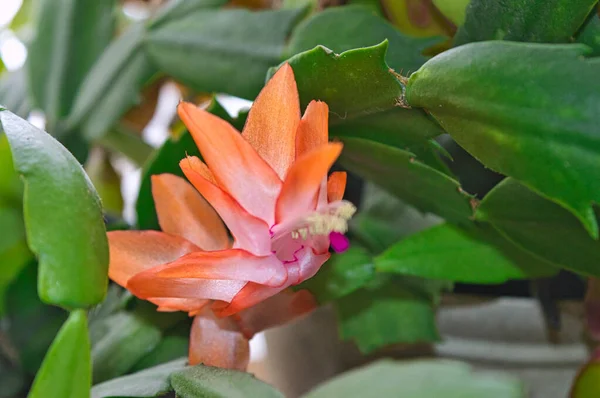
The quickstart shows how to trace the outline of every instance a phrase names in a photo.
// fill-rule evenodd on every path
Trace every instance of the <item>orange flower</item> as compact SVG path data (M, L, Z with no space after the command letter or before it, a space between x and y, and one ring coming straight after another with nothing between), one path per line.
M109 233L111 258L108 276L138 297L155 303L160 311L185 311L195 316L190 339L190 362L244 369L248 361L248 340L254 333L290 320L315 308L314 298L306 291L291 292L288 288L312 277L329 257L329 245L338 251L347 249L347 221L355 211L355 207L343 199L347 174L338 171L327 178L328 171L341 152L342 143L328 143L328 107L324 102L312 101L301 120L298 94L291 66L286 64L276 73L256 99L241 136L230 124L190 103L181 103L177 111L191 133L206 163L195 157L184 158L179 165L193 187L181 178L166 174L152 177L152 186L159 222L163 231L117 231ZM227 228L233 237L230 242Z

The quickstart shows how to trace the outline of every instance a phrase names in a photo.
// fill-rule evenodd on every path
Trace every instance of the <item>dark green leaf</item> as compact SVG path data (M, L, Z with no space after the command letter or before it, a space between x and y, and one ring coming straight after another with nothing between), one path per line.
M402 279L388 279L383 282L356 291L336 301L335 304L338 315L341 338L354 340L362 353L368 353L385 346L397 343L412 343L437 341L439 337L436 327L432 298L426 288L415 283L404 283Z
M18 276L11 284L6 291L6 318L8 322L7 335L19 353L19 361L24 372L29 376L35 376L49 347L61 326L67 318L66 312L57 307L44 305L40 300L36 292L37 270L36 262L31 262Z
M127 372L143 357L153 350L161 340L161 330L136 315L125 312L121 312L110 316L95 324L91 331L93 370L93 379L96 383L120 376Z
M264 77L269 67L281 61L285 41L295 23L301 14L301 10L274 10L253 12L239 9L224 9L220 10L203 10L192 13L177 21L166 22L149 32L145 47L152 60L164 72L201 92L221 92L249 99L253 99L264 85Z
M350 223L350 234L363 245L368 248L373 255L380 253L402 238L442 222L438 217L431 215L424 215L413 207L408 205L392 195L373 184L368 183L364 186L360 210L352 219Z
M0 78L0 106L10 110L22 118L27 118L32 109L32 105L29 99L27 75L23 68L16 71L4 73Z
M144 141L140 135L128 132L121 128L117 126L110 130L102 137L98 141L99 144L108 149L122 154L139 166L143 166L153 153L154 149Z
M88 335L86 315L84 310L75 310L71 314L57 335L49 349L34 382L28 398L69 397L86 397L90 395L91 380L90 345Z
M555 43L568 42L581 26L597 0L471 0L467 8L465 23L456 34L455 44L459 45L474 41L497 40Z
M174 372L184 368L187 362L187 358L182 358L168 363L125 376L104 382L93 387L91 393L91 398L133 397L154 397L159 396L171 390L169 380L169 376Z
M598 237L598 228L592 209L592 202L600 202L600 186L594 177L600 175L600 129L600 81L597 77L600 59L586 59L589 48L582 45L555 45L519 43L497 41L469 44L449 51L431 60L409 78L405 97L411 105L426 108L452 136L459 144L491 169L516 178L545 196L551 198L576 214L592 236Z
M354 246L344 253L333 255L315 276L301 284L296 288L301 289L308 289L316 298L318 302L322 304L345 296L360 288L374 278L374 267L372 263L371 255L363 248Z
M342 139L345 145L340 161L347 169L374 183L424 212L430 212L441 216L454 223L465 223L472 214L468 196L460 190L458 182L446 175L418 161L412 153L378 143L361 139L351 138Z
M77 91L86 74L113 37L115 25L115 0L107 0L90 2L86 0L44 0L39 13L40 18L36 27L36 34L29 47L28 66L32 93L36 103L45 113L47 124L52 132L57 121L69 114Z
M184 177L184 175L179 166L179 162L187 156L185 155L201 157L200 153L188 131L184 130L178 137L170 137L146 164L142 172L142 178L136 206L138 227L141 229L159 229L158 221L155 210L151 189L151 176L156 174L169 173ZM236 119L232 119L215 98L206 110L229 122L240 131L243 126L246 118L241 115Z
M283 398L283 395L267 384L257 379L252 375L248 373L235 370L212 367L199 365L176 372L171 375L171 384L179 398L196 398L200 397L221 398L245 398L250 397L273 398Z
M98 303L104 298L107 286L108 246L99 198L83 169L71 154L51 136L26 122L8 111L0 111L0 121L9 141L17 170L23 177L25 182L24 209L27 238L30 248L39 258L38 292L43 301L67 308L89 307Z
M30 262L32 255L29 250L25 238L24 223L20 209L4 207L0 206L0 230L5 232L0 237L0 256L2 263L0 267L0 319L5 311L5 291L8 286L18 275L26 265Z
M493 229L475 226L466 230L447 224L443 224L413 235L400 241L374 259L377 271L412 275L425 278L467 283L501 283L511 279L532 278L552 275L558 271L557 266L537 258L520 249L500 236Z
M134 372L152 367L182 357L186 357L188 354L189 338L181 336L165 336L155 348L150 353L143 357L132 367L130 371Z
M570 213L558 205L538 195L512 179L506 179L488 193L477 209L476 216L478 220L489 222L503 234L518 245L542 258L585 275L600 276L600 242L591 238L584 229Z
M376 45L387 39L389 43L389 48L386 58L387 64L397 71L406 74L419 68L427 60L421 53L425 49L440 40L437 38L419 39L405 36L384 19L376 14L370 7L360 6L331 7L322 12L315 14L298 25L294 31L287 47L285 57L288 58L295 54L312 49L320 44L338 53L361 47L368 47ZM363 78L368 78L368 76L356 76Z
M108 46L85 78L77 95L72 111L69 116L68 122L71 127L80 125L84 134L89 138L97 138L104 134L134 105L139 101L139 93L142 87L150 81L157 72L156 68L151 65L142 49L142 41L146 32L143 23L132 26Z
M577 42L584 44L592 48L593 50L592 56L600 56L600 16L596 14L589 18L589 19L579 33L577 37Z
M309 392L304 398L361 397L395 398L400 396L406 398L525 398L526 394L523 386L518 379L500 374L482 373L474 373L469 365L457 361L425 359L423 360L395 362L388 360L382 360L361 368L340 375Z

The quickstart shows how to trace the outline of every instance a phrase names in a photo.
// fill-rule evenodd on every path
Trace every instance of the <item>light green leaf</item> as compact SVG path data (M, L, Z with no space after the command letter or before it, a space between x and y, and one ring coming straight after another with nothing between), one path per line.
M600 241L592 239L584 229L570 213L556 204L538 195L516 181L509 178L499 184L487 194L478 207L476 214L478 220L489 222L509 239L524 249L542 258L579 273L590 276L600 276Z
M466 17L466 9L468 5L471 0L432 0L433 4L439 9L441 13L458 26L463 25Z
M139 93L142 87L150 81L157 72L156 68L151 65L142 49L142 42L146 31L143 23L132 26L108 46L85 78L78 92L72 111L69 116L68 123L71 127L79 126L85 135L89 138L98 138L104 134L134 105L139 101Z
M427 109L459 144L485 165L493 170L513 177L576 214L592 236L598 237L598 228L592 208L592 202L600 203L600 185L595 177L600 175L600 129L600 81L597 77L600 59L584 58L590 49L582 45L551 45L495 41L470 44L456 48L432 59L410 77L406 90L406 98L410 105Z
M531 0L527 1L517 0L471 0L466 10L466 21L456 34L455 44L459 45L474 41L499 40L554 43L568 42L584 22L597 0Z
M89 70L113 37L115 25L115 0L107 0L90 2L86 0L44 0L40 12L35 35L29 47L27 63L32 93L36 103L45 113L47 124L53 133L57 121L69 114L78 88Z
M444 360L424 359L422 360L396 362L389 360L382 360L361 368L340 375L318 387L302 397L305 398L360 397L396 398L400 396L406 398L525 398L526 394L524 388L518 379L500 374L484 373L474 373L469 365L456 361Z
M286 39L301 14L301 10L274 10L253 12L239 9L222 9L220 10L201 10L176 21L165 22L148 33L145 43L145 48L150 57L160 70L200 92L221 92L244 98L253 99L264 85L264 77L269 67L278 63L282 59L283 47Z
M10 110L22 118L27 118L33 107L29 98L27 75L25 69L22 68L15 71L5 73L0 76L0 106Z
M107 285L108 246L100 201L94 188L81 166L69 152L51 136L6 110L0 110L0 124L8 138L17 171L22 175L25 183L24 204L25 223L29 247L39 258L38 294L44 302L68 308L85 308L99 303L104 297Z
M433 300L428 287L421 286L417 283L407 283L401 279L395 279L391 278L356 291L337 300L335 306L338 315L341 338L354 340L361 351L366 354L384 346L397 343L412 343L437 341L439 337L436 327L433 306Z
M182 358L129 375L110 380L94 386L91 392L91 398L144 397L154 397L162 395L171 390L169 378L172 373L186 367L187 358Z
M576 376L569 397L572 398L592 398L600 395L600 383L597 382L600 378L600 364L596 361L592 360L581 369Z
M91 331L92 346L93 378L95 383L100 382L123 375L128 371L143 357L153 350L161 340L161 332L156 326L133 314L126 312L119 312L96 323Z
M86 315L84 310L75 310L71 314L57 335L49 349L34 382L28 398L41 398L54 397L75 398L86 397L90 395L91 381L90 346L88 335Z
M511 279L532 278L552 275L559 271L557 267L522 250L505 239L492 229L480 226L462 229L448 224L442 224L403 239L374 259L377 271L411 275L425 278L466 283L502 283Z
M463 223L467 222L472 213L469 198L460 188L459 183L450 177L422 163L411 153L406 151L367 140L352 138L343 138L344 148L340 161L347 169L374 183L408 203L424 212L430 212L441 216L454 223Z
M148 24L148 29L155 29L164 23L176 21L187 16L191 13L203 8L216 8L225 4L228 0L174 0L166 3L165 6L160 9Z
M257 379L252 375L248 373L235 370L212 367L199 365L176 372L171 375L171 384L179 398L196 398L200 397L221 398L245 398L250 397L273 398L283 398L282 394L269 385Z

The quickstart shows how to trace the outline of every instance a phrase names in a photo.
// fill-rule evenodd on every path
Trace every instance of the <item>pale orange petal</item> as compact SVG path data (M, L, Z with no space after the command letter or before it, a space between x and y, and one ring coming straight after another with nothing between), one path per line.
M319 101L311 101L307 107L303 117L298 127L296 138L296 159L302 155L327 143L328 141L328 107L326 103Z
M266 255L271 254L271 245L270 240L269 227L265 222L258 218L253 216L241 207L239 203L223 190L203 177L200 173L190 167L187 159L180 161L180 167L188 179L200 193L212 206L221 217L229 229L235 240L236 246L249 251L257 255Z
M150 268L170 262L188 253L201 249L183 238L156 231L110 231L108 237L110 254L109 277L121 286L126 287L128 280L135 275Z
M189 103L181 102L178 107L178 114L190 131L205 161L217 182L222 187L238 201L242 207L255 216L265 220L268 224L272 224L274 216L273 211L275 200L281 188L281 181L275 172L259 155L252 147L230 124L215 116Z
M248 340L241 332L237 324L233 319L227 318L217 318L213 313L209 307L205 307L199 314L195 316L192 326L190 335L189 354L189 364L193 366L201 363L205 365L223 368L245 371L249 362L249 344Z
M327 191L328 201L331 202L342 200L345 192L347 177L347 172L333 172L329 177L327 184Z
M247 282L242 281L201 279L193 278L167 278L157 277L156 274L148 271L137 274L128 280L126 288L139 298L144 299L160 297L201 299L214 300L231 301Z
M171 234L181 236L205 250L221 250L229 247L230 243L227 231L223 223L215 211L198 192L183 178L170 174L152 175L152 191L160 226L163 231Z
M212 173L204 162L195 156L187 156L184 160L186 161L186 165L193 170L198 173L204 178L213 184L218 185Z
M294 162L285 180L279 197L276 204L276 220L278 224L286 218L292 218L315 208L316 204L316 196L323 180L326 176L328 171L340 154L342 149L342 143L329 143L307 153Z
M170 312L181 311L191 313L196 313L202 309L206 305L210 303L210 300L200 299L176 298L166 298L162 297L160 298L148 298L147 300L158 306L157 311L164 312Z
M284 288L274 288L265 286L265 285L249 282L241 289L233 299L228 302L215 302L212 307L215 313L220 317L227 317L253 306L271 297L288 287L289 285Z
M294 159L296 131L300 120L300 111L299 98L293 71L289 64L284 64L275 74L266 85L255 100L251 108L242 134L246 139L277 173L281 179L286 175L288 169Z
M207 252L194 252L171 263L156 267L149 271L162 278L194 278L250 281L276 287L283 285L287 280L287 272L285 266L275 255L263 256L256 256L244 250L238 249Z
M238 322L242 331L246 337L250 338L255 334L267 329L287 323L299 317L311 312L317 307L317 303L313 295L308 290L302 290L295 292L290 289L287 289L279 293L252 307L235 314L234 317Z

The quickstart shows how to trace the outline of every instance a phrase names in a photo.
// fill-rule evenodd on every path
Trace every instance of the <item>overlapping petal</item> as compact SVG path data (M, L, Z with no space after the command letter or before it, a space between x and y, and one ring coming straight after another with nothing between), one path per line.
M203 250L220 250L226 248L230 245L228 234L222 221L214 210L198 192L186 180L171 174L152 175L152 191L160 226L163 231L170 234L180 236L195 244Z
M273 223L274 216L273 211L276 198L281 188L281 181L276 173L246 140L227 122L189 103L181 102L178 107L179 115L188 128L204 159L219 185L235 198L243 208L253 215L264 220L269 224Z
M333 172L329 177L327 184L327 196L329 202L333 202L344 199L343 198L346 186L347 178L347 172Z
M323 145L327 144L328 140L328 107L326 103L319 101L311 101L307 107L298 127L296 138L296 159L307 153Z
M299 97L293 72L289 64L284 64L269 81L255 100L249 114L242 134L258 153L273 169L283 179L295 156L295 141L296 133L300 119L300 112Z

